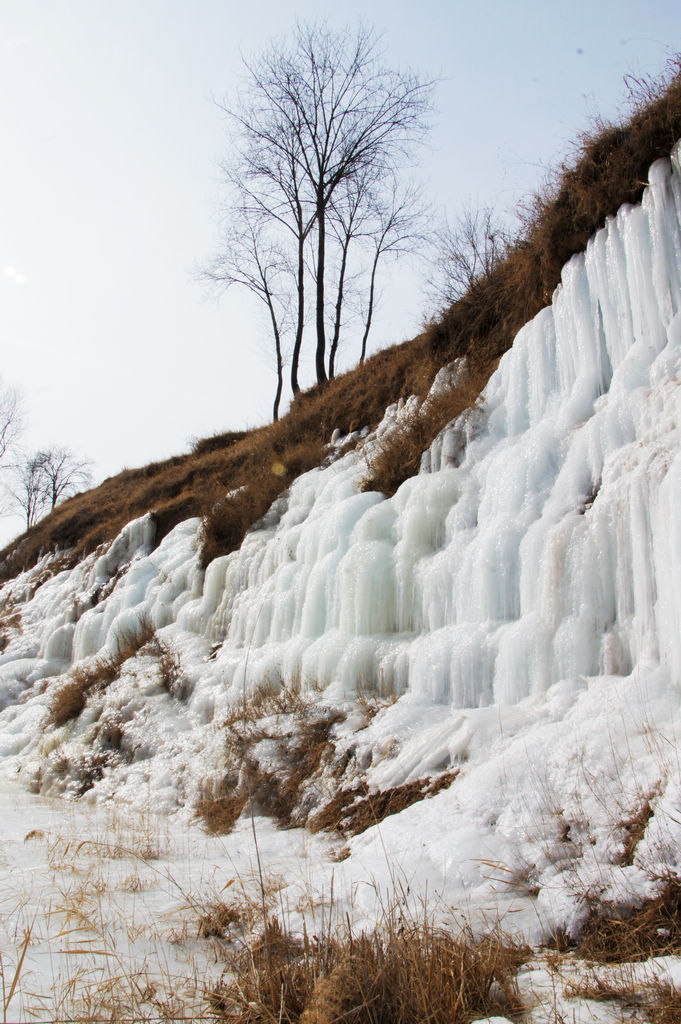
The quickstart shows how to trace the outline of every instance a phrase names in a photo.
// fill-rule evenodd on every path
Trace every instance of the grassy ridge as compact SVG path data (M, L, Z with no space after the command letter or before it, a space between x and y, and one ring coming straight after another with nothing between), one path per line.
M387 405L413 393L423 398L439 368L458 356L468 356L471 372L459 393L452 394L391 437L382 458L373 455L365 486L391 493L418 468L418 456L448 421L472 403L519 329L550 301L565 261L584 248L590 236L625 202L638 202L646 183L648 168L653 161L668 154L681 135L681 61L676 58L662 82L630 81L630 110L620 124L598 123L576 143L573 159L562 164L544 190L526 205L521 233L504 258L414 340L383 350L355 369L296 398L288 414L277 423L244 433L231 432L199 442L191 453L118 474L91 491L69 499L0 554L0 577L6 578L35 563L42 550L72 549L75 558L112 539L128 520L152 510L158 519L158 540L183 518L204 517L203 562L238 547L245 533L296 476L318 464L333 430L377 425Z

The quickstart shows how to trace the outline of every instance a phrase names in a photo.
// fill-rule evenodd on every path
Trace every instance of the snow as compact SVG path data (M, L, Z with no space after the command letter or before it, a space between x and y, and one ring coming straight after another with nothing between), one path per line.
M557 929L576 935L586 912L586 890L619 907L648 897L679 864L681 785L679 762L681 654L681 324L681 149L654 164L641 206L624 206L566 266L552 303L522 329L488 384L480 408L447 427L423 456L422 469L390 498L358 489L367 467L363 454L415 407L415 398L388 409L382 425L350 451L337 437L323 465L299 478L235 552L200 569L198 520L181 523L155 549L153 516L130 523L113 544L66 571L50 556L0 590L0 614L7 643L0 657L0 771L37 794L83 798L92 813L110 803L174 815L175 828L185 827L197 799L218 791L226 770L223 723L243 695L281 685L342 709L348 718L333 729L332 742L350 763L343 782L361 777L370 791L395 787L447 769L459 771L453 785L349 840L350 856L337 865L328 860L333 844L318 843L308 882L319 893L335 882L339 903L361 925L377 919L379 898L400 880L415 904L428 893L448 920L497 921L537 943ZM106 690L93 691L81 716L59 726L50 723L51 701L75 665L85 669L118 650L148 624L178 660L189 697L182 701L162 686L157 657L144 647ZM622 864L623 826L648 800L655 812L630 864ZM105 727L124 736L122 755L104 761L83 787L89 758ZM262 824L273 862L284 856L293 835ZM355 698L396 698L359 728ZM240 825L223 843L230 858L246 833ZM433 394L464 368L457 364L438 375Z

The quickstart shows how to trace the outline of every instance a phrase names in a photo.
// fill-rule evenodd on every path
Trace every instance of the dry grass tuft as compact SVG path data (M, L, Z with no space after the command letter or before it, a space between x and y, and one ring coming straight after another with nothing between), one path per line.
M333 938L299 940L288 935L276 919L269 920L263 936L234 959L218 986L208 992L208 1002L216 1016L241 1024L260 1024L278 1021L284 1024L364 1024L398 1021L402 1024L469 1024L476 1017L498 1013L517 1013L523 1009L514 977L529 952L497 934L475 941L469 934L456 938L427 923L416 925L396 920L385 930Z
M424 778L383 791L367 795L361 787L340 791L318 812L312 816L307 824L311 831L334 830L344 835L357 835L417 802L438 793L451 785L458 775L458 770L451 770L433 778Z
M82 712L90 695L96 692L103 692L119 675L123 664L137 654L154 636L153 626L146 620L142 620L138 629L120 636L116 652L101 654L73 668L67 680L59 685L52 697L46 722L46 728L59 728Z
M418 473L422 455L443 428L467 410L472 409L477 403L482 389L488 380L492 368L491 364L466 377L461 383L428 399L410 416L405 418L365 450L368 470L362 485L362 490L377 490L389 496L393 495L402 482Z
M3 653L13 634L21 633L23 628L22 623L22 616L19 606L19 602L10 598L6 598L0 607L0 654Z
M332 755L334 748L330 738L331 728L345 716L339 709L319 704L310 695L304 696L289 688L275 688L265 684L235 707L222 723L225 734L225 751L228 768L218 788L197 803L196 812L210 834L223 834L231 830L248 802L253 811L270 816L285 828L304 824L312 808L319 801L316 792L307 798L306 793ZM263 741L268 741L268 764L261 763L256 747Z
M592 969L583 980L569 982L565 987L565 995L571 999L580 999L614 1003L627 1014L626 1020L642 1020L650 1024L677 1024L681 1019L681 993L669 982L637 975L629 964L623 966L605 976Z
M325 756L330 756L334 748L329 738L330 730L344 717L340 709L312 709L298 724L293 736L282 736L278 738L279 757L283 770L270 772L256 771L251 781L252 800L259 810L273 817L284 827L305 824L308 808L300 806L305 786L319 770Z
M624 866L631 866L634 861L634 857L639 844L643 838L648 825L654 814L654 810L651 802L656 794L652 792L642 803L638 811L622 824L624 835L624 846L619 863Z
M247 794L241 790L230 794L204 798L198 801L195 810L196 815L202 822L207 833L211 835L223 835L229 833L236 823L244 808L247 801Z
M191 695L193 688L193 684L184 671L179 653L173 645L154 635L145 647L144 652L156 658L159 682L163 689L173 698L181 702L186 702Z
M105 689L118 675L119 667L112 656L102 655L84 666L79 666L73 669L68 679L57 689L52 698L46 723L47 727L60 727L80 715L86 704L88 695L95 690Z
M239 733L265 718L274 717L293 716L300 720L304 719L316 705L311 694L303 694L297 689L287 686L278 686L266 678L251 693L247 693L242 699L233 705L230 711L222 720L221 727L230 733Z
M649 986L642 984L640 979L634 976L629 964L629 970L625 967L607 975L600 974L591 969L585 978L568 982L565 986L564 992L567 997L572 999L576 998L601 1002L615 1002L622 1008L631 1009L642 1007L647 1004L649 999Z
M590 916L581 934L575 953L582 959L603 963L617 963L642 961L654 956L678 954L681 949L681 880L669 877L665 882L658 895L632 910L625 912L606 904L595 903Z
M239 908L234 904L219 901L211 903L202 908L199 918L198 931L198 938L224 938L231 925L240 923L243 916Z
M667 983L659 983L653 987L646 1008L646 1014L650 1024L678 1024L681 1019L681 992Z

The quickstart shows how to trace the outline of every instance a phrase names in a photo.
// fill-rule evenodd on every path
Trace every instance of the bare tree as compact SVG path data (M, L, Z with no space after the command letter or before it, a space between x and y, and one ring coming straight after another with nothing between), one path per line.
M42 453L35 453L13 467L13 484L9 485L8 490L16 507L25 515L26 529L30 528L38 519L45 508L45 494L44 479L42 473Z
M69 448L53 446L26 456L13 466L13 482L8 488L15 506L24 514L27 530L47 512L52 510L61 500L89 484L91 480L90 461L78 458Z
M288 260L294 281L295 301L295 329L291 357L291 388L295 395L299 390L299 369L306 315L305 296L306 259L305 246L314 222L314 212L305 200L299 166L298 144L290 125L273 125L269 138L245 128L247 123L256 123L264 116L260 107L261 97L255 95L242 98L240 105L241 113L237 115L223 107L241 129L234 141L231 158L223 164L225 179L233 200L228 206L225 217L227 227L224 233L221 253L216 262L230 261L230 247L236 241L243 254L243 245L233 229L234 221L245 217L252 226L258 224L258 236L262 238L263 230L269 236L267 246L280 245L294 253ZM273 242L271 236L278 233L282 236L281 242Z
M430 282L430 293L440 307L449 306L463 296L475 283L488 277L507 254L511 240L508 231L498 222L493 209L487 206L480 207L468 206L452 225L447 222L437 235L436 242L439 252L436 277Z
M17 440L23 425L23 419L19 395L13 388L0 386L0 461L8 453Z
M46 506L51 510L63 499L90 485L92 479L91 460L78 458L70 448L56 446L38 451L33 458L37 459L42 480Z
M231 149L236 154L228 175L229 186L238 194L238 203L261 211L295 241L297 316L291 367L291 384L294 395L299 388L298 373L305 318L305 248L314 246L309 262L314 266L315 371L318 383L327 379L326 347L327 287L329 228L333 234L342 207L349 217L348 196L361 201L343 233L334 235L342 251L336 263L333 353L328 369L333 373L347 262L342 250L355 237L356 223L370 197L374 206L378 201L380 180L392 180L397 167L407 162L426 133L434 85L409 72L384 67L376 33L366 27L335 33L322 24L296 26L292 47L276 43L258 60L245 64L246 82L236 105L222 104L235 130ZM376 187L362 189L361 183L371 180Z

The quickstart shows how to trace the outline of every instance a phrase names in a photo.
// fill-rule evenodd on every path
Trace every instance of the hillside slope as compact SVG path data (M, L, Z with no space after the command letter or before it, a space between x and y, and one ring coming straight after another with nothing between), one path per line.
M439 370L456 358L467 357L470 374L428 404L427 414L416 410L369 461L366 486L389 494L418 470L420 455L441 429L473 401L522 326L550 303L566 260L583 250L590 236L624 203L640 202L650 164L667 156L681 134L681 61L673 57L661 82L629 79L629 112L618 124L595 123L592 133L585 133L574 148L574 158L563 163L537 196L524 204L521 231L501 259L476 278L468 292L432 320L419 337L381 351L348 373L296 397L288 414L278 423L245 432L231 431L197 442L190 453L137 469L126 469L90 492L70 498L0 553L0 580L32 566L47 551L67 552L72 563L104 542L109 544L129 520L153 512L156 522L156 543L188 516L202 516L202 563L236 549L249 529L298 475L317 466L335 430L345 434L363 427L376 428L389 404L413 395L424 398Z
M552 304L523 328L493 374L479 404L445 428L424 455L421 472L403 483L392 498L359 488L367 470L364 454L412 416L414 399L390 408L375 432L335 441L322 464L299 477L237 549L202 568L199 519L181 522L155 547L153 516L130 523L108 550L68 567L50 555L0 590L0 749L2 771L36 792L144 805L152 792L156 809L200 814L208 829L227 832L247 807L285 824L330 831L346 846L341 864L316 866L321 885L332 869L349 892L372 872L380 887L398 871L414 899L425 890L475 914L503 914L528 937L577 936L597 909L608 915L650 897L677 874L681 813L679 733L681 535L676 513L681 495L681 170L679 149L654 165L640 206L624 206L565 268ZM436 378L429 401L466 367L458 362Z

